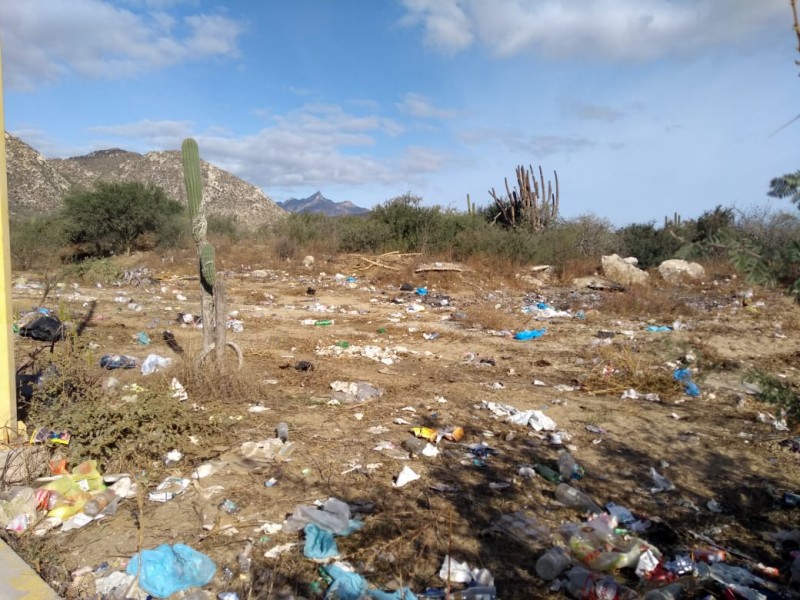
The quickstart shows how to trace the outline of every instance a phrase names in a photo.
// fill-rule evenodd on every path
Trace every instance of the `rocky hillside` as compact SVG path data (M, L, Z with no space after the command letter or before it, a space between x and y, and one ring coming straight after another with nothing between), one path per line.
M306 198L300 199L293 198L277 203L280 207L290 212L297 213L315 213L330 216L358 215L368 213L369 209L358 206L349 201L335 202L323 196L321 192L317 191L316 193Z
M64 195L70 189L70 182L40 154L17 137L6 133L5 138L7 161L7 170L9 201L9 209L12 216L32 216L38 214L48 214L57 210Z
M119 149L100 150L84 156L62 159L45 159L34 150L13 136L6 134L7 146L16 148L15 152L8 151L9 198L12 214L48 213L58 208L65 193L73 186L89 188L97 181L137 181L159 185L171 196L183 203L187 203L180 151L151 152L144 155ZM258 188L225 171L201 160L204 185L204 200L208 215L233 216L243 225L255 227L274 221L287 213Z

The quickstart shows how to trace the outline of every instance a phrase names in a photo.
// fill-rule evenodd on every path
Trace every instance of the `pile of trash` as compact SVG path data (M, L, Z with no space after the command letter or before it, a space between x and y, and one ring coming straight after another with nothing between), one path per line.
M338 345L333 345L325 347L319 347L315 350L315 354L319 356L348 357L364 357L386 365L391 365L404 355L415 354L403 346L384 347L370 345L362 346L349 344L345 347Z

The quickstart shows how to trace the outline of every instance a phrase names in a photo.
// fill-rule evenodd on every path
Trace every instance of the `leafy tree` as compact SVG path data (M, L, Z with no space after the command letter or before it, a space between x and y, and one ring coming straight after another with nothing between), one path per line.
M671 232L669 228L658 229L653 222L645 223L631 224L619 230L618 233L622 247L623 254L633 256L637 258L641 267L650 268L658 265L663 261L674 257L676 253L685 243L683 239Z
M788 174L772 179L770 183L770 189L767 196L777 198L788 198L800 208L800 171L797 172Z
M98 182L92 190L75 190L65 198L62 212L69 241L82 246L87 254L99 256L122 252L129 253L137 247L137 242L149 236L158 238L183 211L182 205L167 196L163 189L155 185L136 182L122 182L116 183Z

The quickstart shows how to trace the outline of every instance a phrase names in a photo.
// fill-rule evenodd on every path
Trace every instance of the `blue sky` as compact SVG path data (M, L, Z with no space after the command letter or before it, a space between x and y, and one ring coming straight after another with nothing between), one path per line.
M561 185L561 214L570 217L591 212L619 224L657 220L676 211L690 219L719 204L741 207L768 202L765 194L771 177L797 170L799 123L774 132L800 113L800 86L788 0L231 0L17 0L0 2L6 128L48 157L68 157L114 146L140 152L178 148L185 137L197 138L203 158L258 186L275 200L307 196L318 190L335 201L348 200L369 207L411 190L427 203L464 209L467 194L481 206L490 203L489 188L502 190L518 164L542 166L549 177L556 169Z

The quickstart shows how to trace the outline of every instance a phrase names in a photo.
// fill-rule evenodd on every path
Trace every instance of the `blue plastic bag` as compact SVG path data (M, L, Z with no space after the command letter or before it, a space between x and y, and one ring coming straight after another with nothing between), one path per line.
M407 588L393 592L385 592L369 587L367 580L357 573L346 570L335 563L322 568L333 580L325 595L325 600L361 600L366 597L375 600L416 600L416 596Z
M539 329L537 330L524 330L519 332L514 335L515 340L525 341L534 339L538 338L542 336L546 333L546 329Z
M312 523L310 523L304 527L305 538L304 551L304 556L316 561L324 561L328 559L339 557L339 551L332 532L323 529Z
M672 327L668 326L658 326L652 325L647 327L646 326L646 331L651 332L668 332L673 330Z
M126 569L126 574L136 577L141 561L141 573L139 577L139 586L147 593L157 598L166 598L175 593L193 587L201 587L209 583L214 577L216 566L209 557L184 544L177 544L173 546L162 544L154 549L142 551L132 557Z

